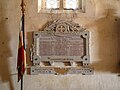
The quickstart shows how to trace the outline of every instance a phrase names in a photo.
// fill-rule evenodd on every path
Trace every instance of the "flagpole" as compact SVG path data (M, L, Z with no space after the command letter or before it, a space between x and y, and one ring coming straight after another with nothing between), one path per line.
M24 24L24 17L25 7L24 9L25 5L24 0L22 0L21 3L20 7L21 6L22 7L21 12L22 10L22 15L23 19L22 24ZM21 77L21 90L23 90L23 74ZM22 25L23 27L24 30L24 25Z
M23 75L21 78L21 90L23 90Z

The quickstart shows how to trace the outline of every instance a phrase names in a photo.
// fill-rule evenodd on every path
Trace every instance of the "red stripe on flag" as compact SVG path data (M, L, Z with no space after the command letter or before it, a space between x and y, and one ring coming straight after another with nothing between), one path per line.
M23 75L25 71L25 63L24 59L25 61L24 51L24 47L23 46L19 48L18 51L18 60L17 64L18 74L18 83L19 81Z

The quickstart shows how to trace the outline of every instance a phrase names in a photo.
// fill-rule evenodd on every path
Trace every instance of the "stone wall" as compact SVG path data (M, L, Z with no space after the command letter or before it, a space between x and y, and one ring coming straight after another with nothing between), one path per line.
M81 13L77 14L77 18L76 16L73 21L78 23L89 30L91 35L90 42L90 52L91 66L93 66L95 70L95 71L94 75L87 76L77 75L68 75L64 76L62 75L58 76L50 75L29 75L25 74L24 79L24 90L119 90L120 88L120 79L119 75L120 67L118 66L120 58L120 46L119 48L120 42L120 10L120 1L118 0L86 0L87 2L87 8L88 8L86 13ZM19 0L4 0L0 1L0 55L0 90L20 90L20 83L17 83L17 70L16 68L17 60L18 36L19 30L19 26L21 15L21 9L20 5L21 1ZM42 14L37 12L37 0L25 0L26 6L26 21L25 26L27 33L40 30L45 23L49 20L51 20L51 18L46 14ZM30 39L29 36L27 39L31 40Z

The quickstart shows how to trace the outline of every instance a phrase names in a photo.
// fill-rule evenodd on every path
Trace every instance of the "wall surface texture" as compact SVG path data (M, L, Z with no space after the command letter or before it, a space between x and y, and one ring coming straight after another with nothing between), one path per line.
M87 5L86 13L78 13L76 17L75 17L73 21L78 23L82 26L86 28L90 31L91 38L90 39L90 53L91 65L95 70L94 75L87 76L79 75L67 75L63 76L63 75L58 76L50 75L33 75L35 76L25 74L24 79L24 90L120 90L120 79L119 75L120 71L119 63L120 59L120 27L120 0L85 0L87 1L86 5ZM17 72L16 68L17 60L18 36L19 30L20 24L19 26L21 15L21 9L20 5L21 1L19 0L0 0L0 90L20 90L20 83L17 83ZM26 6L26 15L26 24L25 22L26 27L25 27L27 32L36 31L40 30L45 23L49 20L51 20L50 16L46 14L38 13L37 10L37 0L25 0Z

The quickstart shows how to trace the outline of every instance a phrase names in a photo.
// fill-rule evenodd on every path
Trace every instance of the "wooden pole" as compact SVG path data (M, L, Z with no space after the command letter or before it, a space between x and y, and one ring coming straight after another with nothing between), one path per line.
M21 6L22 7L21 12L22 10L22 15L23 15L25 11L25 7L24 9L25 5L24 0L22 0L21 3L20 7Z

